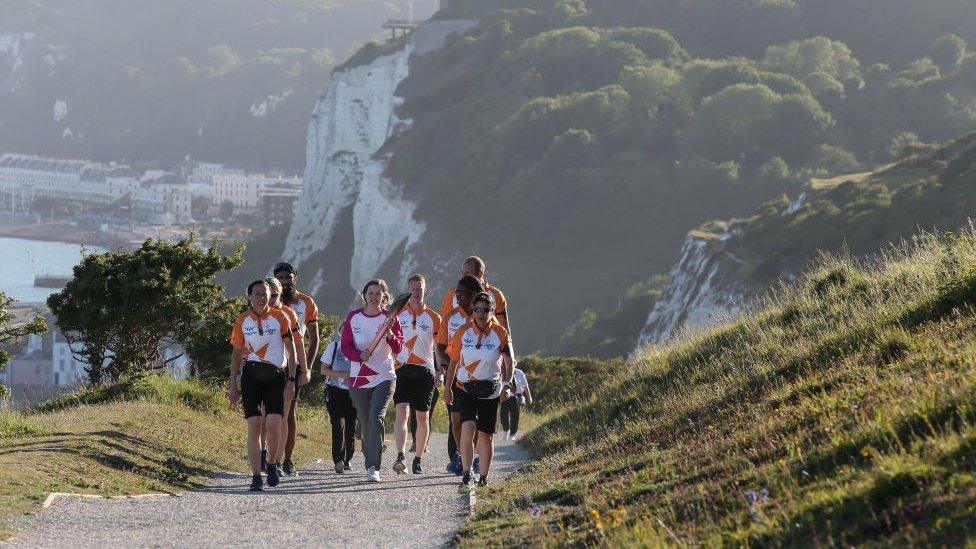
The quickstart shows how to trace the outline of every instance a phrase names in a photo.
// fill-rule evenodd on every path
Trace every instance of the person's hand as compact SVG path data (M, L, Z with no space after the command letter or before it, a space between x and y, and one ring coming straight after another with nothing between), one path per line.
M235 386L231 387L228 393L228 397L230 402L230 404L234 405L239 401L240 395L239 389Z
M299 381L300 385L302 386L306 385L310 382L311 378L311 374L309 368L303 368Z
M454 398L453 391L449 390L446 390L443 397L444 402L449 406L453 405Z
M366 350L361 353L361 362L366 362L370 359L372 355L371 351L367 350Z
M434 384L435 388L441 388L444 384L443 376L439 374L438 374L434 376L435 378L435 382Z
M506 388L507 389L504 389L500 396L500 400L501 402L505 402L511 397L511 393L510 389Z
M288 381L286 384L284 392L284 402L290 402L294 399L295 393L295 386L294 382Z

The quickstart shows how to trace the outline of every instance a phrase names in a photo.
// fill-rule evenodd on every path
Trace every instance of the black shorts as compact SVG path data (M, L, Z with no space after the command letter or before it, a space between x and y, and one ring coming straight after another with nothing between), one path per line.
M475 421L479 432L490 434L494 434L495 432L500 397L488 399L479 399L458 388L454 388L453 392L456 410L460 413L460 420L462 424L468 421Z
M276 414L283 415L284 407L284 392L287 380L287 371L283 369L278 369L271 365L248 361L245 365L241 377L241 392L243 409L245 418L262 416L262 405L266 414Z
M406 364L397 369L396 385L393 397L394 404L409 404L414 411L428 412L433 404L435 385L433 374L426 367L412 364Z

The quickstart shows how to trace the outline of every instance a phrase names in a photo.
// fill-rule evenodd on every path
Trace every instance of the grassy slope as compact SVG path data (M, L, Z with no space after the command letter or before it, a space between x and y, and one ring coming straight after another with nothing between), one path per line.
M842 258L827 260L793 287L782 290L766 307L725 326L663 348L649 348L628 365L608 367L604 380L585 392L524 439L538 459L507 484L482 496L486 503L460 534L461 545L660 545L676 543L698 545L961 545L976 533L976 408L976 310L976 231L945 238L921 237L910 250L890 250L869 265Z
M0 414L0 464L4 487L0 494L0 540L11 534L11 519L37 511L49 493L57 491L92 494L117 495L179 490L205 481L209 472L221 470L247 470L244 455L244 423L237 409L230 410L221 391L192 382L150 376L103 389L86 391L42 406L43 411L30 415ZM322 457L328 442L328 421L321 410L312 410L302 419L304 426L296 448L296 462L301 464L314 457Z

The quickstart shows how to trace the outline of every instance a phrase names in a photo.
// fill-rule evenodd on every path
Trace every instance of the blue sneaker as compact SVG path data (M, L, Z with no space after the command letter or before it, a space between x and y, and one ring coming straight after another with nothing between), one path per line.
M447 471L456 475L461 475L463 472L461 463L460 454L456 453L447 467Z
M480 456L476 455L473 460L472 467L472 469L475 473L480 474Z
M252 475L252 480L248 491L263 491L263 487L264 483L262 478L260 474L255 474L257 475Z
M280 482L280 465L277 463L269 463L268 467L267 478L267 482L268 486L272 487L276 487Z

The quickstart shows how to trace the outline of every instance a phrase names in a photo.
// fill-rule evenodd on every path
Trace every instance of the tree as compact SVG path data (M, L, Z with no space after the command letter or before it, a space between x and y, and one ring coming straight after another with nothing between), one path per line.
M191 214L193 218L199 221L204 219L208 216L210 207L211 200L204 196L194 196L191 200Z
M962 38L954 34L948 34L935 40L929 50L929 57L944 71L948 71L957 67L965 56L968 45Z
M9 308L14 301L0 291L0 373L5 369L10 360L10 353L4 347L8 343L33 334L42 334L48 332L48 327L43 317L38 316L28 321L20 323L13 323L14 317ZM6 386L0 385L0 399L7 397L8 393Z
M223 201L220 206L219 213L219 217L222 219L227 220L231 218L234 212L234 206L233 202L228 199Z
M149 239L135 252L118 251L86 255L74 271L74 277L63 290L49 297L48 305L57 318L56 323L72 346L80 349L79 358L87 363L90 383L98 383L108 378L114 380L126 373L166 366L160 358L160 348L172 344L188 347L197 330L220 311L225 299L223 288L214 281L217 274L237 267L243 260L243 247L238 247L232 256L221 256L215 241L207 251L200 248L192 234L176 243Z
M190 333L187 339L186 351L191 363L191 373L193 377L208 380L226 380L230 373L228 358L232 351L229 341L229 335L237 316L249 306L243 297L226 299L216 305L210 313L198 327Z
M784 46L772 46L767 49L762 65L765 69L786 73L803 80L815 73L825 73L841 84L860 78L860 64L846 44L821 36L797 42L792 42Z

